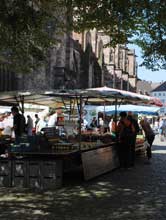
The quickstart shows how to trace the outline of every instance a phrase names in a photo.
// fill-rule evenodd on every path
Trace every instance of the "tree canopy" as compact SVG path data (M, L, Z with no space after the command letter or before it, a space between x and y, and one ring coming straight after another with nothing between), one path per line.
M102 30L111 37L110 45L114 46L118 43L134 43L142 48L142 56L144 60L143 65L150 69L155 70L162 68L166 69L166 19L165 15L166 7L165 0L109 0L74 0L70 1L72 4L74 20L73 25L73 29L76 29L77 31L81 31L87 28L91 29L96 27L98 30Z
M55 5L55 1L49 0L49 5L47 0L1 0L0 3L0 61L7 64L14 70L18 72L26 72L41 64L46 59L47 55L47 49L54 45L57 39L55 36L57 30L59 31L63 20L58 16L63 13L59 11Z
M43 61L46 57L48 48L52 47L56 43L56 39L55 35L66 26L70 30L74 30L80 32L89 29L95 28L103 31L110 36L110 46L114 46L119 43L122 44L135 43L141 47L143 52L142 56L144 60L143 65L150 69L155 70L159 68L163 68L166 69L166 20L165 15L166 7L165 0L82 0L0 0L0 60L12 65L16 69L22 67L26 68L27 67L33 66L35 59L35 65ZM69 18L66 23L65 18ZM65 11L67 16L63 15Z

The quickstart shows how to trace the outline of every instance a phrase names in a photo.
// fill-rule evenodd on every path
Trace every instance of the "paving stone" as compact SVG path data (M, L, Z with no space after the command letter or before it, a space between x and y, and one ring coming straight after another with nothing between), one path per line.
M166 141L161 143L157 135L152 149L153 149L152 159L150 164L146 164L148 158L142 157L136 157L136 164L134 168L126 171L118 169L94 179L86 182L81 179L81 176L74 177L72 181L68 179L63 188L52 191L40 192L34 192L27 189L5 188L0 188L0 220L21 219L28 220L32 219L37 220L104 220L166 220L166 153Z

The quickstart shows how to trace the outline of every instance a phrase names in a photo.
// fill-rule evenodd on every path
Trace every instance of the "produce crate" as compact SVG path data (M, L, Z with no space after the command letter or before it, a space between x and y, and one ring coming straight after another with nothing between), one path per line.
M38 160L35 160L33 161L31 160L27 162L27 187L30 188L41 188L41 178L40 163L42 163Z
M14 187L27 188L48 189L53 189L58 188L63 185L62 184L62 172L63 174L62 165L62 161L60 160L46 160L38 159L34 160L30 159L25 159L21 158L23 159L13 159L15 160L6 159L0 160L0 187Z
M10 187L11 185L11 172L12 174L11 169L11 161L6 159L0 159L0 187Z
M52 189L60 187L62 184L62 161L58 160L56 161L43 161L41 165L41 174L42 181L41 179L42 186L40 186L44 189Z
M26 160L20 159L22 160L17 159L12 161L12 186L15 187L26 187L27 185L27 165Z
M28 166L28 176L27 187L31 188L50 189L54 189L61 186L62 184L62 161L57 161L51 160L47 161L43 160L44 161L41 160L37 161L29 161Z

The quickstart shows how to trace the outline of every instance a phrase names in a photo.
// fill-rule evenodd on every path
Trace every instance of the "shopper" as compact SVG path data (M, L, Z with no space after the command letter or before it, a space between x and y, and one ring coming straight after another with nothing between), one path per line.
M127 117L127 113L125 112L120 112L120 120L118 123L117 128L117 132L119 141L118 150L120 165L123 168L127 168L131 167L131 149L133 142L132 143L133 136L135 132L135 129L133 125L129 119Z
M145 136L146 139L149 145L147 148L147 156L149 160L150 160L152 156L151 149L155 136L155 135L152 128L151 128L150 124L145 116L140 122L140 124L144 132Z
M135 164L135 153L136 141L136 137L140 130L137 120L133 117L133 115L131 111L129 111L128 114L127 118L128 118L133 125L135 129L135 130L132 137L130 138L132 138L131 142L132 140L131 151L131 166L134 166Z
M97 128L97 118L95 117L94 116L90 124L90 128L95 129Z
M27 115L27 121L26 126L27 134L28 136L32 136L33 122L33 121L30 115Z

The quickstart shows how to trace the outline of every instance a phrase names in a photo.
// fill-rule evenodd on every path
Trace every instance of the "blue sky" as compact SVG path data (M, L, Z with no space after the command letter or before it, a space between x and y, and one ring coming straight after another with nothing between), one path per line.
M141 56L141 49L137 46L133 45L129 45L128 48L131 49L135 49L135 53L137 56L136 61L137 59L138 67L138 71L137 73L139 78L143 80L149 81L156 82L166 81L166 70L153 71L149 70L144 67L139 67L139 65L140 65L142 61Z

